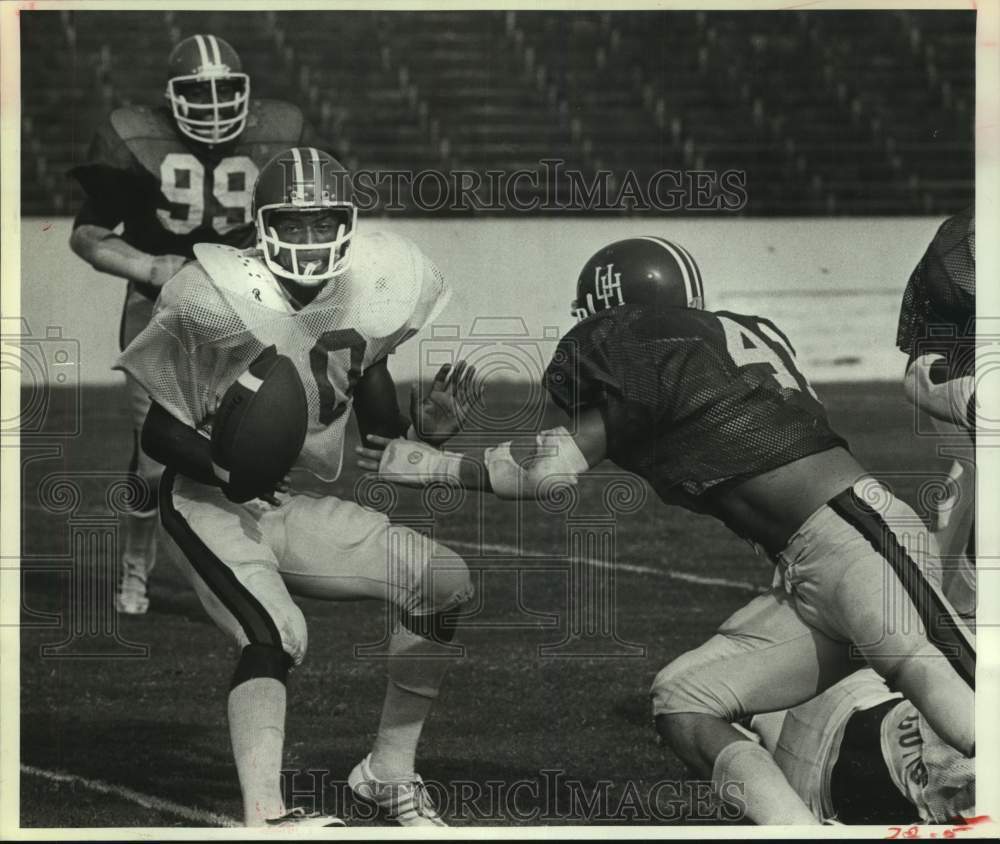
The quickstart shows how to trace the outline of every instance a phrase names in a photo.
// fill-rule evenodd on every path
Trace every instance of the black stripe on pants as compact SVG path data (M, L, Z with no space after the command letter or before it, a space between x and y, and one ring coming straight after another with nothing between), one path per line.
M970 688L975 690L975 649L962 634L959 621L954 619L943 601L927 580L920 567L898 540L881 515L856 495L851 488L833 498L828 504L842 519L852 525L887 562L914 605L927 633L928 641L939 649Z
M175 473L168 469L164 473L161 482L159 499L162 523L166 531L178 545L196 571L212 592L239 622L251 644L262 644L282 649L281 636L274 621L268 612L252 593L241 583L231 569L210 550L173 505L172 494Z

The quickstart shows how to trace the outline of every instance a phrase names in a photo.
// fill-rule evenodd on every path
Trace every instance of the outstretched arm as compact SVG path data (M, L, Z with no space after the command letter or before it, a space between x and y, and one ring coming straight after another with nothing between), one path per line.
M573 433L562 427L538 433L533 443L518 445L508 442L487 450L482 457L442 452L422 444L379 437L369 437L370 447L357 448L359 466L400 483L412 485L424 485L437 481L493 493L504 499L531 499L546 498L561 484L575 484L577 475L600 463L607 455L606 430L600 410L595 408L584 412L579 417Z

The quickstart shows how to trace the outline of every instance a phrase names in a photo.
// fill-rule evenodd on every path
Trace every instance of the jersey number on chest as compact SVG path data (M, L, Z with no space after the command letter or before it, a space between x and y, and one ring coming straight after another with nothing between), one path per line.
M736 321L728 317L718 316L725 333L727 351L738 368L757 364L766 366L781 388L805 392L818 401L817 395L805 377L799 372L794 363L794 354L783 337L766 323L755 321L751 324Z
M319 393L319 423L327 425L337 420L347 410L353 390L362 373L362 368L366 347L366 340L353 328L327 331L320 336L310 352L310 365ZM342 392L333 384L329 372L331 355L344 350L349 350L350 354L347 375L346 389Z
M157 209L158 217L164 228L177 235L187 235L201 227L210 227L221 236L236 227L250 222L252 192L258 173L257 165L247 155L224 158L206 173L205 165L191 153L168 153L160 165L161 193L174 208ZM229 214L234 209L240 210L241 214Z

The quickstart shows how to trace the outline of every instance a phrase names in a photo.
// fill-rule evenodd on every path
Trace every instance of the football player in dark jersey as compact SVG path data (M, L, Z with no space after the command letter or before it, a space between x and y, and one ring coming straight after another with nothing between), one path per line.
M734 614L705 645L678 658L658 674L651 689L658 731L692 769L719 782L743 782L747 817L757 823L817 823L767 752L731 725L747 715L790 707L807 701L866 661L910 700L944 740L967 756L974 756L974 645L948 604L923 573L935 560L920 518L853 459L844 440L829 425L823 405L797 366L789 339L768 319L722 311L705 311L700 271L685 249L660 237L617 241L594 254L579 276L575 312L582 320L560 342L543 379L550 396L572 419L570 426L542 432L529 448L507 444L487 450L484 459L438 451L420 444L369 436L370 447L359 449L359 466L400 482L443 481L491 491L501 498L544 498L606 458L646 479L664 501L714 516L769 555L776 566L777 586Z
M192 255L195 243L211 242L249 248L254 242L251 209L252 190L259 170L275 153L293 146L323 147L299 108L287 102L250 99L250 79L232 45L214 35L194 35L179 42L169 56L165 96L167 103L157 108L129 106L115 109L96 132L84 162L70 170L86 194L69 242L73 251L99 271L126 279L128 286L119 332L119 346L123 350L149 322L158 291ZM126 519L120 581L116 601L117 611L139 615L148 609L146 580L155 562L156 503L154 499L160 468L138 448L139 433L150 405L146 392L131 378L126 378L135 431L131 469L144 483L145 492Z
M896 346L908 356L904 385L907 395L917 408L928 415L934 428L946 439L940 450L953 458L951 478L952 494L941 502L936 516L935 534L946 561L943 572L945 593L964 618L974 621L976 598L975 543L976 466L975 461L975 219L972 207L944 221L911 275L903 297Z

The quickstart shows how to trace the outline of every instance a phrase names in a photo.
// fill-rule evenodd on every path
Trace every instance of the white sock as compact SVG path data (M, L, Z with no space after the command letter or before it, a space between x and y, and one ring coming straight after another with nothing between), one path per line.
M154 510L144 513L133 512L125 514L123 518L124 533L122 555L122 567L125 580L135 587L145 588L148 577L156 563L156 536L159 524L158 512Z
M409 779L414 776L416 750L424 723L435 701L431 698L416 694L400 687L390 680L388 684L379 728L372 751L370 762L372 772L380 780L389 781Z
M760 825L816 825L820 823L789 783L769 752L757 743L746 740L737 740L723 748L716 758L713 769L713 781L722 790L727 782L742 786L747 818Z
M278 817L285 813L280 784L286 704L286 687L281 681L271 678L255 678L242 683L230 691L228 702L228 711L231 740L244 803L244 818L247 826L261 826L266 819Z

